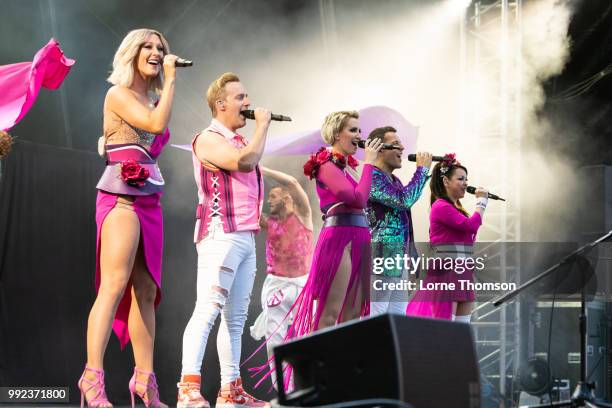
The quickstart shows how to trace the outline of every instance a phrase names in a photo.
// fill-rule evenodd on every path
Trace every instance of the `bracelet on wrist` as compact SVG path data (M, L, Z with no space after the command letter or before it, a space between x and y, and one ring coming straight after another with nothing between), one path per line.
M475 206L483 209L485 209L488 203L488 198L486 197L479 197Z

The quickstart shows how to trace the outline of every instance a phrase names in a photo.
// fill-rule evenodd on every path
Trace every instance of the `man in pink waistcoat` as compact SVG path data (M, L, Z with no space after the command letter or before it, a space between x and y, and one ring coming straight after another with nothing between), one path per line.
M250 107L247 91L235 74L225 73L211 83L206 94L213 118L209 127L195 136L192 143L194 172L199 198L194 239L198 253L197 298L194 310L183 336L182 372L178 388L177 408L191 407L204 408L211 406L200 393L201 366L209 334L219 314L221 318L217 340L217 347L221 369L221 386L216 403L217 408L242 407L264 407L269 405L253 397L243 389L240 374L241 339L256 271L255 233L259 230L259 221L263 200L263 178L258 164L262 155L271 118L271 111L261 108L255 109L256 130L250 143L235 132L246 125L246 119L240 112Z

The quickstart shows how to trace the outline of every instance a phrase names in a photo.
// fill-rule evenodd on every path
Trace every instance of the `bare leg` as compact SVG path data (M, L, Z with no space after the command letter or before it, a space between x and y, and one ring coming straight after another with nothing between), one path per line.
M128 203L122 203L118 200L117 206L109 212L102 227L100 257L101 282L97 297L91 310L88 321L87 338L87 363L89 367L102 370L105 350L107 346L116 310L128 283L133 266L140 235L140 228L138 219ZM87 372L86 377L91 380L95 380L93 373ZM92 398L95 394L96 390L91 390L86 397Z
M455 315L460 316L471 315L472 311L473 302L454 302L453 309Z
M157 293L157 286L147 269L144 257L142 244L138 249L132 274L132 289L131 293L132 299L128 321L128 325L133 349L135 364L139 370L149 373L154 371L153 358L155 331L155 315L154 304ZM137 377L136 389L141 395L148 390L147 386L150 376L138 372ZM151 401L154 396L149 388L150 393L148 400Z
M132 275L132 289L131 293L132 299L129 315L128 324L134 355L136 367L144 371L153 371L153 352L155 332L155 316L154 303L157 293L157 287L146 267L142 247L140 246L136 258Z
M317 329L333 326L338 322L344 322L359 317L363 300L360 283L358 279L348 295L347 290L351 274L352 265L351 260L351 243L349 243L344 250L340 264L330 287L327 299L322 311L320 320ZM342 316L339 315L342 310Z

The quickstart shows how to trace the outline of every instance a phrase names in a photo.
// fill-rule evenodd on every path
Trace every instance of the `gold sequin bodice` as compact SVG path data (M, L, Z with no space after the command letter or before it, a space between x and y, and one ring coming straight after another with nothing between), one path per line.
M138 144L148 149L150 148L154 141L156 135L138 128L132 126L115 113L106 109L104 115L103 132L104 130L105 144L109 145L133 143Z

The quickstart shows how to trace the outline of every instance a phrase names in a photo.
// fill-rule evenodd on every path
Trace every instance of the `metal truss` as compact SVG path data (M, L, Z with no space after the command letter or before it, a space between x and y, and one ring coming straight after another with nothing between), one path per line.
M478 183L508 199L506 203L490 202L486 214L486 219L479 233L479 240L492 242L486 265L489 275L502 282L520 282L518 243L521 239L520 197L521 141L522 136L521 113L522 86L521 81L522 63L521 48L522 24L521 20L522 0L501 0L492 2L476 1L470 6L461 26L461 122L458 136L462 144L468 147L467 157L472 156L471 163L478 163L478 167L487 171L478 172ZM516 302L496 308L489 302L478 303L472 318L480 363L481 373L497 386L501 394L507 398L513 398L512 381L518 365L519 347L519 327L520 304Z

